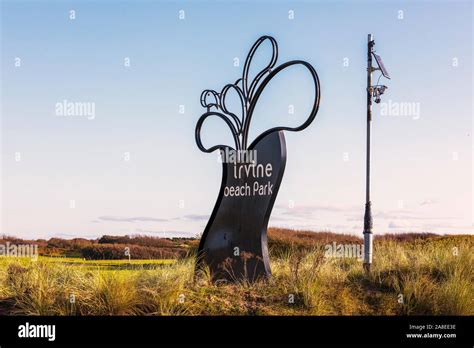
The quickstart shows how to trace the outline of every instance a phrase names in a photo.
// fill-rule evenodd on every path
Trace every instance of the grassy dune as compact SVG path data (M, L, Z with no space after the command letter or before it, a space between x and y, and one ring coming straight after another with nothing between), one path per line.
M474 236L429 236L409 238L385 237L374 240L374 264L370 274L364 272L360 261L355 258L329 258L324 256L324 246L335 241L342 243L361 242L355 237L331 234L312 234L273 229L270 234L270 248L273 277L269 281L252 284L243 283L235 285L212 284L205 273L196 282L193 278L194 258L190 257L174 261L166 260L106 261L90 261L41 257L36 260L4 257L0 257L0 314L55 315L421 315L427 314L474 315L474 260L473 256Z

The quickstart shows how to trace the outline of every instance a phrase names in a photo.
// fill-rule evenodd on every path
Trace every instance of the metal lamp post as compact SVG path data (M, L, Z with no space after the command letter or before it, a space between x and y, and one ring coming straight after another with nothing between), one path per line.
M372 34L368 34L367 73L367 121L366 144L366 197L364 219L364 228L363 232L364 236L364 269L368 271L370 270L370 266L372 262L372 229L373 225L371 209L370 192L370 161L371 139L372 104L372 95L371 91L372 81L372 52L374 44Z
M364 228L363 232L364 236L364 259L363 263L365 271L369 271L372 263L373 247L373 223L371 207L370 192L370 174L371 152L371 133L372 111L372 97L377 104L381 101L380 97L384 92L387 87L383 85L372 85L372 73L377 70L380 70L383 76L390 79L390 77L384 66L380 56L374 53L374 47L375 43L372 34L368 34L367 65L367 122L366 145L366 197L364 219ZM376 69L372 65L372 57L374 57L378 66Z

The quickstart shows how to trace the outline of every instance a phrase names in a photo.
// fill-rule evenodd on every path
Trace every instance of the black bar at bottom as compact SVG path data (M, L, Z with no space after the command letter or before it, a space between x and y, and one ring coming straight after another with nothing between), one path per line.
M50 317L0 316L0 346L4 348L12 345L65 344L133 344L133 346L150 343L169 344L218 344L247 343L258 344L358 344L394 344L429 345L448 344L449 346L468 345L472 347L473 339L473 317L444 317L437 316L397 317L347 317L163 317ZM32 325L55 325L55 340L50 343L47 338L19 338L19 326L28 323ZM434 334L446 335L442 337L430 336Z

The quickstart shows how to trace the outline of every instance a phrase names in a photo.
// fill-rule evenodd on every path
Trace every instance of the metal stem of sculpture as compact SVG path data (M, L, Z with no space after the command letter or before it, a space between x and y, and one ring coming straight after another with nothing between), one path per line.
M286 145L283 131L301 131L311 124L318 111L320 96L319 78L315 70L309 63L299 60L290 61L274 68L278 57L278 46L276 40L269 36L262 36L253 45L245 61L242 77L232 84L226 84L220 93L210 89L204 90L201 96L201 105L208 110L198 120L195 133L197 146L204 152L221 151L223 170L222 182L217 200L208 223L204 231L199 245L196 266L197 273L208 266L213 280L237 281L244 280L252 282L271 275L267 243L267 226L283 175L286 162ZM310 114L304 123L297 127L274 127L263 132L248 146L248 139L252 116L260 96L267 85L278 73L287 68L296 65L304 66L311 75L314 86L314 100ZM225 122L231 132L235 148L225 145L217 145L207 148L201 142L201 129L205 120L212 116L217 117ZM272 49L272 56L269 63L250 81L248 77L253 57L258 48L264 41L270 41ZM240 98L240 117L227 108L226 97L231 90ZM238 153L254 151L257 156L253 161L241 161L239 156L234 156L235 161L228 160L225 155L230 151Z

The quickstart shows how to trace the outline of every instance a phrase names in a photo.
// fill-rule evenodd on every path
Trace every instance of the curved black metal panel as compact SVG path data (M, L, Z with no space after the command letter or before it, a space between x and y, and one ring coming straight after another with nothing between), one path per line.
M248 168L254 164L237 163L223 163L223 179L216 204L200 241L197 267L200 268L205 264L209 265L214 280L221 280L236 281L242 279L253 281L271 274L268 253L266 232L272 208L278 192L283 175L286 162L286 146L283 132L273 132L263 138L252 147L258 154L254 171Z

